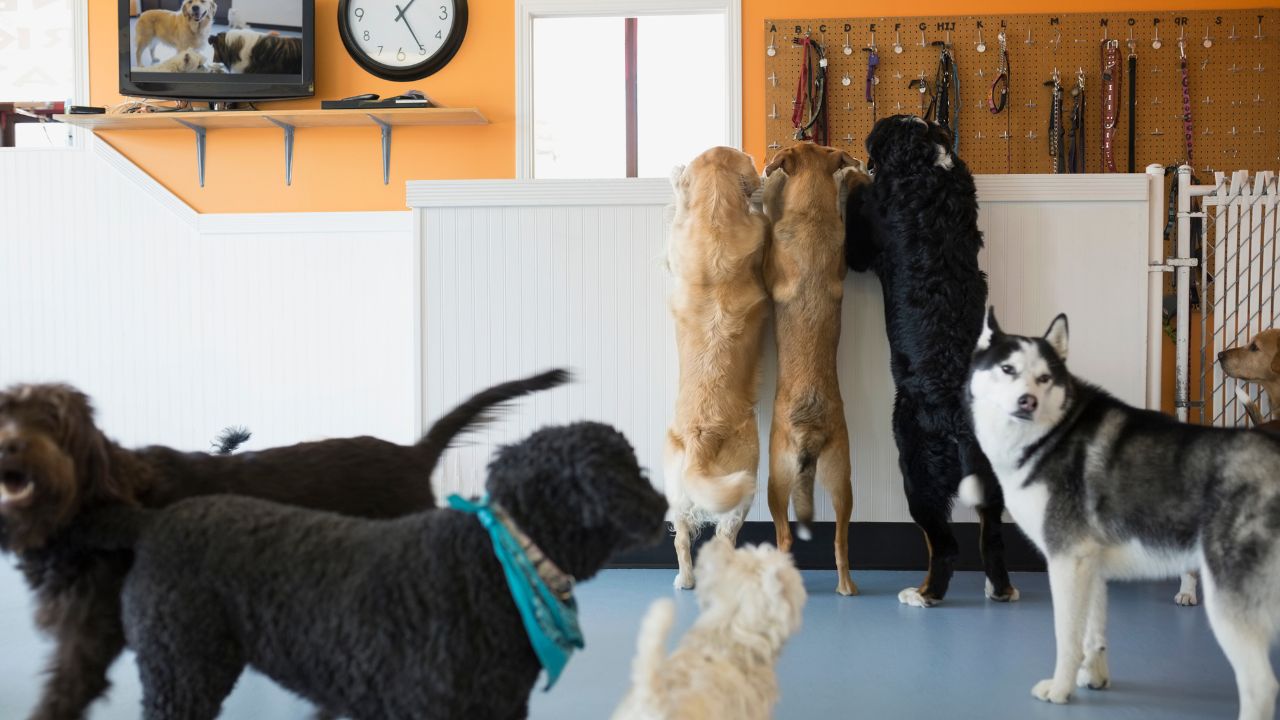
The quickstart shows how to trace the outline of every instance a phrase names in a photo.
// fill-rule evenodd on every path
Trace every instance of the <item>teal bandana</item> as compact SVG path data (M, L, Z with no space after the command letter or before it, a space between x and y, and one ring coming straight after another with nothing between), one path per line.
M491 537L495 553L503 568L511 595L518 609L531 644L548 677L546 691L554 685L573 651L586 647L578 624L576 604L572 594L574 580L561 570L519 529L502 508L485 497L478 502L471 502L455 494L448 497L450 508L476 515Z

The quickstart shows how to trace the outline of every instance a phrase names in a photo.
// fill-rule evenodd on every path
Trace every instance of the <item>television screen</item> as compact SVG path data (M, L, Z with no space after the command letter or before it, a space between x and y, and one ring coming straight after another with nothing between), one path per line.
M314 95L314 0L120 0L120 66L122 95L227 101L299 97Z

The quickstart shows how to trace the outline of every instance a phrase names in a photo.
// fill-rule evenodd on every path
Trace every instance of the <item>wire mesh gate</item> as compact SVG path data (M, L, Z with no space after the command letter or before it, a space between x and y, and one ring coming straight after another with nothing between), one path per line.
M1216 358L1219 351L1248 344L1251 338L1264 329L1280 327L1280 274L1276 273L1280 263L1280 190L1275 173L1238 171L1232 174L1215 173L1213 184L1195 184L1190 166L1178 169L1176 256L1166 262L1175 273L1176 320L1175 405L1180 420L1198 419L1200 423L1221 426L1245 425L1246 409L1236 395L1237 386L1244 390L1266 418L1273 412L1268 399L1257 385L1242 383L1225 376ZM1192 399L1192 301L1199 305L1197 398ZM1190 410L1199 410L1192 419Z

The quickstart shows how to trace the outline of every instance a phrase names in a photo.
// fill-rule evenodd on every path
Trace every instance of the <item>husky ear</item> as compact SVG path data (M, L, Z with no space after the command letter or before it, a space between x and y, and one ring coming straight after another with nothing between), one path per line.
M999 327L994 314L994 307L989 305L984 321L982 330L975 349L979 351L987 349L992 343L992 338L1002 334Z
M1066 314L1059 314L1051 324L1045 335L1045 339L1065 363L1068 355L1068 320Z

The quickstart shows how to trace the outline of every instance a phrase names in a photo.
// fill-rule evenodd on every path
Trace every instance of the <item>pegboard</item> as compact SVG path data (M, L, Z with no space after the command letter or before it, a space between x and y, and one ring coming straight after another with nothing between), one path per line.
M921 94L908 84L924 75L932 87L941 49L931 43L950 40L960 79L959 152L974 173L1044 173L1053 171L1047 138L1052 89L1045 85L1057 68L1064 90L1064 122L1069 128L1072 90L1078 71L1085 75L1085 172L1103 172L1101 46L1104 38L1118 40L1123 75L1120 84L1119 120L1114 142L1116 168L1123 173L1128 163L1128 54L1137 56L1135 170L1141 173L1148 163L1172 164L1185 158L1180 44L1187 57L1194 139L1193 152L1196 172L1280 168L1280 9L1255 10L938 17L818 18L765 20L765 70L766 158L795 141L792 112L803 51L793 42L808 33L826 48L829 143L864 157L864 140L876 118L864 96L869 46L875 43L880 61L876 73L876 116L920 112ZM1008 105L1002 114L991 114L986 100L999 63L998 32L1005 30L1011 77Z

